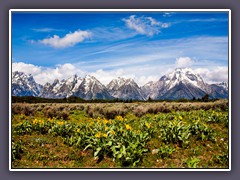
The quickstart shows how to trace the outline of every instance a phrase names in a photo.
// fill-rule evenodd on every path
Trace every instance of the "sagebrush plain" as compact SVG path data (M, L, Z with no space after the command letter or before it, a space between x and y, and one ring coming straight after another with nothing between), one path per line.
M11 162L12 168L227 168L229 167L229 131L228 100L219 100L212 102L146 102L124 103L78 103L74 104L60 103L38 103L34 104L26 103L12 103L12 120L11 133L12 137Z

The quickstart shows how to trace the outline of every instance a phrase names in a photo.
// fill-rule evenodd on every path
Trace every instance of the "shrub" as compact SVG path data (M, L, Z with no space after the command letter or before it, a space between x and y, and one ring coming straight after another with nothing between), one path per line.
M16 160L17 159L21 159L21 154L23 153L23 149L20 142L17 143L13 142L12 143L12 154L11 152L12 161Z
M142 107L139 107L135 109L134 108L133 112L135 116L140 117L141 117L147 113L147 110Z
M58 111L57 114L57 118L59 119L68 120L69 118L69 112L65 110L61 111Z
M27 116L34 115L36 111L36 110L37 109L32 106L27 105L23 104L13 104L12 107L12 113L15 114L23 114Z
M104 110L103 109L103 114L105 118L110 119L114 119L118 114L117 110L113 109L109 109L111 108Z
M53 107L49 107L45 109L44 110L44 116L48 118L52 118L51 119L55 117L56 117L56 109Z

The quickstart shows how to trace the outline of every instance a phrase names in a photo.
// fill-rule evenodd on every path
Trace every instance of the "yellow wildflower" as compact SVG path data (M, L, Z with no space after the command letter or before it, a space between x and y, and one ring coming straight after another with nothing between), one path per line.
M20 122L17 124L19 126L23 124L24 123Z
M48 120L51 124L53 121L53 119L49 118L48 119Z
M34 119L33 124L37 124L38 122L38 120L36 119Z
M116 116L116 119L120 121L123 121L123 117L121 116Z
M147 122L145 122L146 127L149 129L150 128L150 124Z
M80 129L77 129L77 133L81 132L80 131Z
M96 138L100 138L101 136L101 132L99 132L96 134L95 135Z
M130 125L126 124L125 126L127 130L131 130L132 129Z
M65 123L61 121L58 121L57 124L59 125L63 125Z
M179 119L182 120L183 119L182 116L179 116Z
M105 133L101 135L104 137L107 137L107 134Z
M106 131L110 128L107 127L105 127L105 131Z
M107 124L109 122L105 117L104 120L104 124Z

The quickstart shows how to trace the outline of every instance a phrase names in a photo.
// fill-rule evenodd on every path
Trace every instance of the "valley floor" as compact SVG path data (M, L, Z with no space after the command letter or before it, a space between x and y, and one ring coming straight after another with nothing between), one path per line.
M37 104L17 103L12 103L12 156L11 158L12 168L120 168L128 167L135 168L229 168L229 130L228 101L224 100L213 102L189 102L185 103L167 102L149 103L151 102L133 103L94 103L72 104L41 103Z

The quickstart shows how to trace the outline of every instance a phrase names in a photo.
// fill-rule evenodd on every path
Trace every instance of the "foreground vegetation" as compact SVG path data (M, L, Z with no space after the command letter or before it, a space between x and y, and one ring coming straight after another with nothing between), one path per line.
M12 168L90 168L94 167L101 168L133 167L140 168L228 168L228 102L223 100L214 102L178 103L174 102L142 103L116 103L53 104L37 104L15 103L12 106Z

